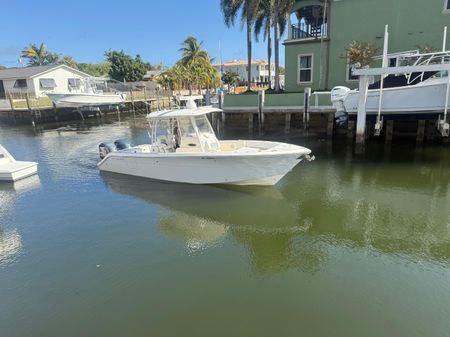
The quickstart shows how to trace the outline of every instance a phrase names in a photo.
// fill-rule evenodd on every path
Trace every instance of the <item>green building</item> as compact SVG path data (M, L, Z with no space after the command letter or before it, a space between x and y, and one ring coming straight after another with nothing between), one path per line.
M290 18L288 33L288 39L284 41L285 49L285 64L286 68L285 87L286 91L294 92L303 91L305 87L310 87L314 90L327 90L339 84L353 88L358 85L358 79L352 76L346 58L346 49L353 40L367 42L378 46L380 56L382 52L385 25L389 24L389 53L417 50L422 47L432 47L438 50L442 49L444 27L450 24L450 0L297 0ZM397 61L394 55L389 59L389 64L394 66Z

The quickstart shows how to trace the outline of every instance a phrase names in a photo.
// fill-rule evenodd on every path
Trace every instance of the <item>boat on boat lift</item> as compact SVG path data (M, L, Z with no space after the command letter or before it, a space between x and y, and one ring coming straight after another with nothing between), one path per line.
M97 84L94 79L73 79L73 81L78 81L72 86L79 89L74 89L64 92L46 92L46 94L57 107L71 108L94 107L109 105L119 105L124 103L126 96L124 93L118 92L105 92L97 87Z
M197 107L194 100L187 100L185 109L179 109L154 112L147 115L150 126L150 133L151 143L135 146L130 146L118 140L112 145L105 143L99 145L100 156L101 160L98 165L99 170L160 180L184 183L201 184L265 185L274 185L278 182L301 161L305 159L312 160L310 156L311 150L304 147L278 142L251 140L230 140L222 141L218 140L207 117L209 113L221 112L221 110L210 106Z
M0 145L0 181L16 181L33 175L37 173L37 169L38 163L34 162L22 161L17 161L4 147Z
M382 114L398 115L411 114L435 114L439 115L437 127L443 136L449 137L448 109L450 100L450 51L446 50L447 26L444 31L442 52L422 53L418 51L411 51L400 53L388 54L388 41L389 37L388 26L386 25L383 51L381 68L374 68L354 69L354 74L360 77L360 89L353 90L339 85L331 90L331 100L336 110L336 118L338 125L347 122L348 115L357 114L359 109L364 109L364 114L377 115L377 121L375 125L375 134L379 136L383 123ZM369 77L373 80L373 76L380 76L380 80L368 86ZM390 65L388 60L395 60L395 65ZM367 90L360 90L361 86L368 88Z

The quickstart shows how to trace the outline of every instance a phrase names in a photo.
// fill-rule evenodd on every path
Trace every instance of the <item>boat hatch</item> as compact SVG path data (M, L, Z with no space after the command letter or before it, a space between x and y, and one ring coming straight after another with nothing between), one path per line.
M220 150L220 144L205 114L200 115L156 118L149 120L151 132L150 137L152 142L152 146L158 151L163 152L215 152Z

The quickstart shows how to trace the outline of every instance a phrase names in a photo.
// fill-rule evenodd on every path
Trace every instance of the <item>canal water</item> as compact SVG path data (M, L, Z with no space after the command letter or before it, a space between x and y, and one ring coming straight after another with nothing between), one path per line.
M99 174L97 167L97 146L101 141L125 138L137 143L147 141L147 132L143 123L130 120L122 122L86 123L64 130L49 126L39 130L26 127L0 127L0 141L16 158L39 161L39 175L13 184L0 183L0 337L157 336L247 336L366 336L450 336L450 147L436 146L416 147L414 143L370 144L364 157L355 157L349 144L267 134L266 139L279 139L305 145L313 149L317 160L299 165L275 187L239 187L196 186L159 182L109 174ZM229 132L230 137L249 137L247 133Z

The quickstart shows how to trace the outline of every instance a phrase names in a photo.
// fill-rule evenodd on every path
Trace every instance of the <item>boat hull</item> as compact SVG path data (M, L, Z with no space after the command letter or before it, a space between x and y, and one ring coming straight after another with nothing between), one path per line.
M297 146L293 150L283 153L234 154L220 153L160 154L125 154L118 152L112 152L99 163L99 170L160 180L196 184L221 184L244 185L274 185L298 164L311 150Z
M381 110L383 114L404 114L413 112L420 113L430 113L443 112L445 105L445 98L447 90L447 80L445 78L441 79L429 80L417 85L403 87L389 88L384 89L383 93ZM350 114L356 114L358 109L359 91L349 91L347 96L343 101L346 112ZM369 90L367 98L366 109L366 114L377 114L379 107L379 89L374 90Z
M114 105L120 104L124 102L123 96L116 94L111 95L103 94L74 93L47 93L47 95L57 107L70 107L75 108L89 106Z
M34 162L30 162L16 161L16 162L4 165L0 165L0 181L8 181L12 182L26 178L31 176L37 174L37 168L38 164Z

